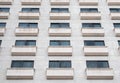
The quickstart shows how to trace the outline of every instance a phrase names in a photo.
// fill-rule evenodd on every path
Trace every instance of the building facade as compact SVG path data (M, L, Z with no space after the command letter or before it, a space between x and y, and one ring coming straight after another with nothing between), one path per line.
M0 47L0 83L42 83L74 83L119 83L120 81L120 49L119 50L120 42L120 0L0 0Z

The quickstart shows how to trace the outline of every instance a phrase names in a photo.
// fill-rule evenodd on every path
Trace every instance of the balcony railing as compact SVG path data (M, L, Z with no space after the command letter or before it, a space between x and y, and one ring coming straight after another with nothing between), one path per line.
M14 0L0 0L0 5L11 5L13 1Z
M16 36L37 36L39 32L39 29L37 28L16 28L15 32Z
M21 0L22 5L40 5L41 4L41 0Z
M97 79L113 79L114 75L113 69L111 68L87 68L86 71L87 79L94 79L92 80Z
M120 5L120 0L106 0L109 6L115 6Z
M72 56L72 47L70 46L49 46L48 49L48 55L51 56Z
M10 14L9 12L0 12L0 19L8 19L8 18Z
M37 47L35 46L13 46L11 50L13 56L35 56L37 51Z
M69 5L70 1L71 0L50 0L52 6L53 5Z
M71 36L72 30L69 28L49 28L49 36Z
M32 80L34 76L35 71L34 70L33 68L9 68L8 70L7 68L7 73L6 78L12 80L18 80L21 79L19 80L24 79L26 80L31 79Z
M0 36L3 36L6 30L6 28L0 28Z
M107 56L108 54L108 48L105 46L84 46L84 54L87 56Z
M93 5L97 6L98 4L98 0L79 0L79 4L82 5L89 6L87 5L92 5L93 7Z
M74 76L74 69L72 68L50 68L46 69L46 75L47 79L54 79L52 80L58 79L62 79L66 80L71 79L72 80Z

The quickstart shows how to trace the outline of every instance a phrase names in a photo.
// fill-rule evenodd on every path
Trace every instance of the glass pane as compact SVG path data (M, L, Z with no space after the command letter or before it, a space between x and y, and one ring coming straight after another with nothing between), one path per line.
M9 12L10 8L0 8L0 12Z
M59 28L59 23L51 23L51 28Z
M68 40L69 41L63 40L50 40L50 46L70 46L70 41Z
M49 68L59 68L60 66L58 61L49 61Z
M114 28L120 28L120 23L114 23L113 26L114 24Z
M32 61L24 61L23 63L23 67L26 68L33 68L34 64L34 62Z
M0 23L0 28L2 28L6 27L6 23Z
M25 41L23 40L16 40L15 45L16 46L25 46Z
M85 46L105 46L104 41L91 41L85 40L84 43Z
M60 67L63 68L71 68L71 61L61 61L60 63Z
M27 40L26 42L26 46L36 46L36 41L34 40Z
M28 13L30 12L32 13L36 12L34 13L39 12L39 8L22 8L22 12L27 12L25 13L29 12Z

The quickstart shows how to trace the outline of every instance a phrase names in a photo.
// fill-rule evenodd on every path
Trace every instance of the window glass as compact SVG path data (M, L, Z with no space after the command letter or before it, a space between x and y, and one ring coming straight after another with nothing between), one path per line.
M50 46L70 46L70 41L68 40L50 40Z
M116 28L120 28L120 23L113 23L115 29Z
M2 28L6 27L6 23L0 23L0 28Z
M38 28L38 23L19 23L19 28Z
M25 61L13 60L11 66L13 68L33 68L34 64L34 61Z
M27 12L30 13L28 12L37 13L39 12L39 8L22 8L22 12L26 12L27 14Z
M87 61L87 68L109 68L109 66L108 61Z
M101 24L99 23L82 23L82 27L85 28L101 28Z
M91 12L98 12L98 9L96 8L81 8L80 11L84 13Z
M51 12L56 13L68 13L69 12L68 8L51 8Z
M115 13L120 12L120 8L110 8L110 12Z
M69 23L51 23L51 28L70 28Z
M0 8L0 12L9 12L10 8Z
M36 40L16 40L15 46L36 46Z
M49 61L49 68L71 68L71 61Z
M104 41L97 41L85 40L84 43L85 46L105 46Z

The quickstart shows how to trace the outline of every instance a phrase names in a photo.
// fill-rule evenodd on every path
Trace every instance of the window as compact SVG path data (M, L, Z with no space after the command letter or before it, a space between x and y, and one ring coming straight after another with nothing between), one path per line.
M19 27L22 28L38 28L38 23L19 23Z
M109 66L108 61L87 61L86 64L87 64L87 68L109 68Z
M6 27L6 23L0 23L0 28L5 28Z
M0 42L0 46L2 42L2 41L1 39Z
M50 46L70 46L70 41L68 40L50 40Z
M101 24L99 23L82 23L82 27L85 28L101 28Z
M54 13L68 13L69 12L68 8L51 8L51 12Z
M71 61L49 61L49 68L71 68Z
M50 27L51 25L51 28L70 28L69 23L51 23Z
M11 66L11 68L33 68L34 64L34 61L27 61L17 60L13 60Z
M120 8L110 8L110 12L115 13L120 12Z
M36 40L16 40L15 46L36 46Z
M120 47L120 40L118 40L118 43Z
M22 8L22 12L23 12L30 13L28 12L34 13L38 13L39 12L39 8Z
M0 12L9 12L10 8L0 8Z
M120 23L114 23L113 26L114 24L114 28L120 28Z
M98 9L96 8L82 8L79 10L83 13L88 13L92 12L95 13L93 12L97 13L98 11Z
M85 46L105 46L104 41L99 41L95 40L97 41L89 40L85 40L84 43Z

